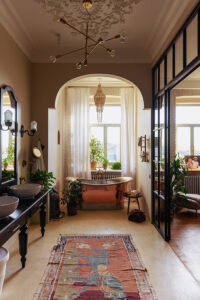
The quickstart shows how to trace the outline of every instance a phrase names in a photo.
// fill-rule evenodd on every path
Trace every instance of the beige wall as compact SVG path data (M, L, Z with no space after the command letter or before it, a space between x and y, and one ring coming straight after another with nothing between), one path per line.
M86 68L82 70L76 70L76 69L74 64L64 64L58 63L56 64L33 64L32 90L33 94L31 110L31 118L36 120L38 123L38 131L41 138L42 142L46 147L44 154L45 159L47 164L48 139L47 135L48 127L48 108L52 108L55 107L55 99L60 88L68 81L79 76L87 74L108 74L120 76L133 82L140 90L144 99L145 107L150 107L152 99L151 98L151 70L150 65L146 64L91 64Z
M141 192L143 196L139 201L140 201L141 209L146 213L150 220L151 218L151 164L150 159L151 161L150 153L151 149L150 148L151 126L151 109L148 109L144 110L142 101L139 101L137 105L137 137L144 136L146 133L147 141L148 162L141 162L140 153L140 147L137 147L138 151L137 156L137 166L136 181L136 185L137 189Z
M22 52L8 34L4 28L0 26L1 45L0 48L0 85L9 85L13 88L17 98L18 98L18 125L24 124L26 130L29 126L30 120L30 113L31 91L31 64L24 54ZM27 172L27 168L22 168L22 159L29 160L30 146L30 142L31 138L26 135L22 140L18 132L18 159L19 171L18 169L19 176L26 176ZM16 233L4 246L12 252L18 249L18 237Z
M0 26L1 45L0 48L0 85L10 85L14 90L16 96L18 100L18 125L24 124L26 128L29 126L30 120L30 114L31 82L31 64L26 57L18 47L2 26ZM19 172L19 176L25 176L27 172L26 173L26 168L22 169L21 164L22 160L24 159L28 161L29 151L30 137L26 136L22 139L18 133L18 146Z

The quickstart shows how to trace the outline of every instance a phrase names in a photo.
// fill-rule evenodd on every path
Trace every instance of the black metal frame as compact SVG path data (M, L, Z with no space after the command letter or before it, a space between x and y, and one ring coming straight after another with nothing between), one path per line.
M0 168L0 191L1 193L6 190L7 187L9 186L17 183L17 103L18 101L15 95L14 90L9 86L5 85L1 87L0 88L0 125L2 121L2 113L3 98L3 94L7 92L11 96L15 103L15 130L16 128L15 137L15 145L14 164L14 178L10 180L3 182L2 181L2 168ZM2 165L2 150L0 146L0 165L1 167ZM0 135L0 144L1 146L2 141L1 134Z
M152 221L156 228L167 241L170 240L170 91L181 81L196 69L200 66L200 0L197 5L185 22L176 35L166 50L160 58L153 68L152 73L153 82L152 91L153 96L152 113L152 144L151 142L152 150ZM158 220L158 224L156 224L155 217L155 169L154 165L155 159L155 116L154 117L155 109L155 104L157 100L164 95L165 99L165 166L165 193L164 197L165 205L165 228L164 232L160 229L159 218ZM198 21L198 30L197 34L198 46L198 54L187 66L187 41L186 30L188 26L197 15ZM175 44L178 39L183 33L183 70L176 75L175 72L175 67L176 63L175 58ZM167 55L172 48L172 79L168 84L167 79ZM164 62L164 88L160 89L160 65L163 60ZM158 80L157 84L158 88L158 92L155 92L155 73L158 69ZM158 182L159 180L159 173L158 175ZM159 143L159 137L158 139L158 145Z

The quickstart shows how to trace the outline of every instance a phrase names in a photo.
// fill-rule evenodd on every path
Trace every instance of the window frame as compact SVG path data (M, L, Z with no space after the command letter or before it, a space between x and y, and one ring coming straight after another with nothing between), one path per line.
M108 128L111 127L119 128L120 134L120 163L121 161L121 123L89 123L90 134L91 136L91 128L94 127L102 127L103 129L103 138L104 148L103 146L104 152L104 156L107 160L108 155L107 150L107 136ZM111 107L116 106L121 107L121 104L105 104L105 106L109 106ZM94 106L95 106L94 104L90 104L89 107ZM113 163L112 161L111 163Z

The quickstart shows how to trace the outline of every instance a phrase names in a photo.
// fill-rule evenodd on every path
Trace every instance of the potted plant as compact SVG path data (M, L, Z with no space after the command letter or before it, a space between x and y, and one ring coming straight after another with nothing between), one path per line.
M45 170L38 169L35 171L30 173L29 175L30 181L34 183L38 183L42 185L44 191L45 190L51 189L54 183L54 181L56 178L54 177L52 172L48 172Z
M82 204L83 200L82 193L82 184L80 179L75 179L77 180L69 180L67 184L64 188L62 192L62 194L61 203L67 205L68 215L71 216L76 215L77 213L77 206Z
M112 163L111 169L114 170L121 170L121 162L116 162Z
M6 171L8 170L4 169L2 171L2 180L3 182L6 181L10 180L14 178L14 171L10 170L12 171Z
M7 151L7 155L8 165L12 165L13 167L14 161L14 153L15 155L14 146L14 139L12 139L8 146Z
M170 191L171 205L171 209L174 213L174 209L179 207L184 206L184 202L188 199L185 195L186 193L186 189L184 183L184 178L187 174L187 171L183 164L183 159L181 159L178 153L171 162L170 165Z
M108 164L109 164L109 160L107 158L103 157L102 159L103 169L106 170L107 170Z
M90 139L90 145L89 143L90 149L90 158L91 166L91 170L96 170L97 163L101 162L101 161L103 154L103 148L100 141L96 138L92 137Z
M7 157L2 160L3 168L6 170L8 167L8 161Z

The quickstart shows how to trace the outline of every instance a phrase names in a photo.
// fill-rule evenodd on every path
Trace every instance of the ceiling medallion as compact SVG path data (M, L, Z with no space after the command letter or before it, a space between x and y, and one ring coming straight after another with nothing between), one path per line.
M100 47L104 49L112 57L116 56L115 55L115 50L109 48L105 46L105 43L109 41L109 42L115 39L120 39L121 42L125 42L126 36L125 32L123 32L112 37L105 39L101 37L98 38L98 40L92 37L89 33L89 25L91 22L91 17L90 10L93 6L92 0L83 0L82 2L82 6L87 12L88 18L86 21L85 27L86 27L85 31L82 31L78 28L72 24L68 22L65 18L58 18L57 21L67 26L75 31L85 37L85 43L84 47L83 47L54 56L50 56L49 58L51 62L55 63L57 60L62 58L67 55L84 50L84 56L82 60L76 63L76 68L81 70L82 66L85 66L85 68L88 64L88 57L94 52L97 47Z
M63 18L68 21L71 25L75 26L82 31L86 30L85 29L85 24L88 19L88 14L86 9L90 9L90 21L89 28L90 36L94 37L97 35L101 36L104 40L108 36L111 26L117 24L125 24L125 17L129 15L132 12L134 4L138 4L141 0L103 0L84 1L85 5L81 5L82 0L34 0L47 12L52 15L54 19ZM72 27L71 33L76 34Z

